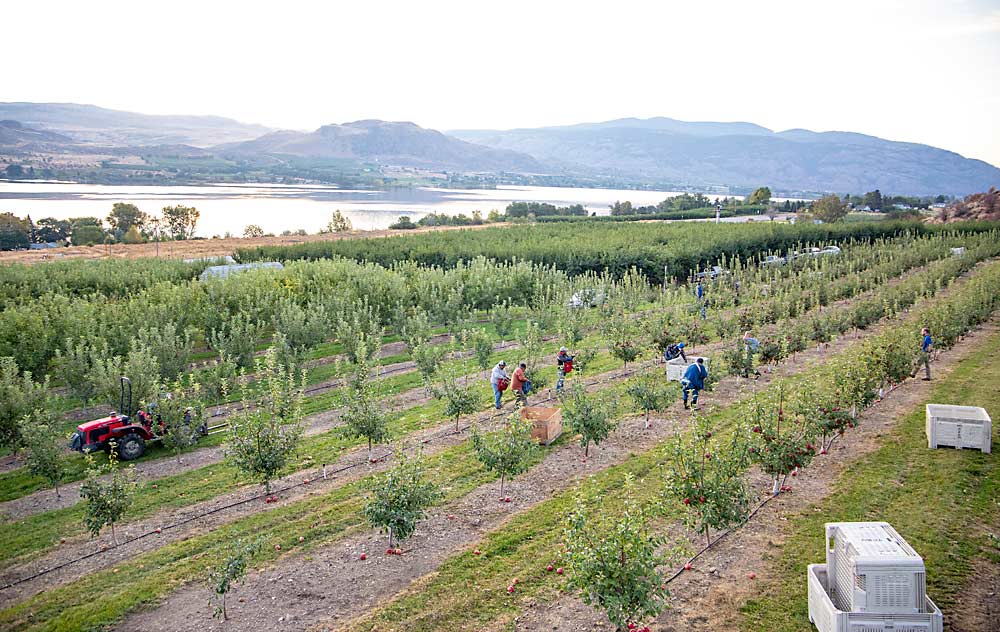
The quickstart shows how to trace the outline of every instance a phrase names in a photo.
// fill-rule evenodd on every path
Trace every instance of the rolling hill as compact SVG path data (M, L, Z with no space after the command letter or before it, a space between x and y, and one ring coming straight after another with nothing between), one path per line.
M338 159L431 169L480 172L546 172L546 167L532 157L516 151L488 147L467 142L406 122L389 122L377 120L363 120L342 124L326 125L312 132L280 131L270 133L251 141L225 145L215 148L219 154L228 158L252 159L267 156L309 160Z
M272 130L260 125L246 124L228 118L213 116L150 115L102 108L97 106L67 103L0 102L0 120L15 120L29 127L61 134L79 142L109 146L164 145L186 144L201 147L253 139Z
M666 118L628 119L578 125L507 130L458 130L451 134L470 142L526 153L569 172L693 186L725 185L750 188L765 183L776 189L806 191L862 192L877 189L907 195L964 194L984 190L1000 182L1000 169L982 161L965 158L956 153L924 145L890 141L871 136L844 132L818 133L806 130L790 130L778 133L750 123L685 122Z

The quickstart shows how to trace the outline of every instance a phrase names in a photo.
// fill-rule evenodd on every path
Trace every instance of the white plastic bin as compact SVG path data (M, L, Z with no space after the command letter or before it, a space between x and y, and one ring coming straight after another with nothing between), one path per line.
M926 578L923 560L913 549L887 522L848 522L844 523L827 523L826 528L827 551L826 562L831 574L826 587L833 602L840 610L853 613L906 614L920 613L925 606Z
M685 361L684 359L679 357L667 362L667 377L668 381L681 381L687 368L699 358L703 359L706 369L709 369L709 358L701 356L689 356L689 360Z
M810 564L807 569L808 597L808 618L820 632L943 632L942 613L929 597L924 596L923 612L906 614L895 613L889 614L866 612L845 612L835 606L828 592L828 583L827 564Z
M929 447L933 449L942 446L977 449L987 453L991 453L992 429L991 419L984 408L979 407L936 404L926 404L926 431Z

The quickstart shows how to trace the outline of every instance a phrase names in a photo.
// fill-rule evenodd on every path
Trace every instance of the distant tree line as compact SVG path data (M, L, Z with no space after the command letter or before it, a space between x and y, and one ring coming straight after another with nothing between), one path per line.
M908 208L917 209L928 209L934 204L945 204L953 199L949 196L941 195L920 197L896 195L886 195L877 189L861 195L845 194L843 200L845 204L850 204L856 208L867 208L872 211L890 211L894 209Z
M200 214L196 208L181 205L164 207L160 216L150 216L133 204L115 203L106 220L95 217L82 217L65 219L45 218L33 223L30 215L22 219L9 212L0 214L0 250L26 249L32 244L54 243L64 245L92 245L116 242L127 243L140 243L151 240L184 240L193 238Z

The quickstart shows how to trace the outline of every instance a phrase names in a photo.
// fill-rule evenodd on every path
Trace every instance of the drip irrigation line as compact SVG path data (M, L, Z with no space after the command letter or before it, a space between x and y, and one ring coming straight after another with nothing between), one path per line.
M309 485L314 481L329 478L361 466L387 462L394 454L411 452L431 443L464 433L474 426L488 424L496 419L506 417L520 409L516 408L512 411L489 413L459 427L434 434L419 440L416 445L409 445L398 449L388 448L386 452L377 458L365 459L343 465L331 470L326 468L325 464L311 477L307 471L300 482L290 484L278 490L261 493L208 510L196 514L123 541L114 547L104 548L38 571L28 576L14 580L0 587L0 591L6 590L119 548L155 535L240 506ZM634 375L638 369L634 368L630 370L624 369L603 379L596 379L582 383L586 387L607 383ZM550 390L547 396L536 401L540 403L546 403L558 398ZM659 364L655 359L636 364L643 369Z

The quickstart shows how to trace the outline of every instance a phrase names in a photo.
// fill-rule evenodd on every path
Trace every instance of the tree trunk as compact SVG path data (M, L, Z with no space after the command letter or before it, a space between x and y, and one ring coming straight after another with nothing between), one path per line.
M649 429L650 427L649 415L650 411L646 410L645 418L645 422L644 429Z
M116 523L112 522L110 524L112 533L113 543L116 548L118 545L116 534L115 524Z
M226 596L224 592L222 595L222 620L225 621L227 620L226 600Z
M501 474L500 489L500 494L502 498L503 496L505 480L505 474L503 473Z
M389 548L392 549L393 547L393 532L392 527L388 527L389 539Z
M372 442L370 438L368 440L368 458L370 464L372 461Z
M585 458L589 456L589 441L585 443Z

